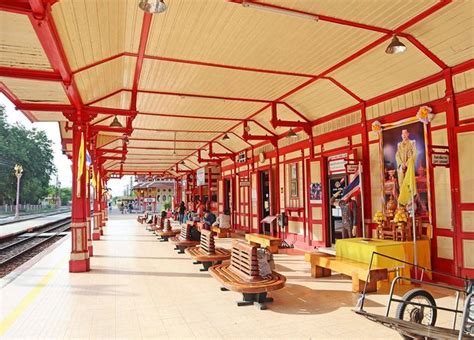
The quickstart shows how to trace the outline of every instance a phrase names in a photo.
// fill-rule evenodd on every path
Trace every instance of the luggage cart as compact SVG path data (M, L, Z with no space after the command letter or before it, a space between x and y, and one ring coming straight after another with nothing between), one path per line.
M369 266L369 272L364 289L359 299L355 312L373 321L393 329L401 334L404 339L469 339L474 338L474 279L464 278L430 270L405 261L382 254L373 252ZM367 283L370 279L370 271L375 255L396 261L403 265L413 267L416 274L414 278L401 276L397 274L391 284L385 316L364 311ZM449 308L437 306L435 298L428 290L422 289L421 285L454 292L456 296L454 308ZM463 288L454 286L426 281L425 277L427 273L448 277L463 283ZM440 310L453 313L453 321L452 328L440 327L436 326L437 315ZM407 282L418 287L408 291L400 298L394 295L395 286L403 282ZM398 303L394 318L390 316L391 308ZM456 326L459 316L461 316L461 324L456 330ZM464 306L460 308L461 297L464 297Z

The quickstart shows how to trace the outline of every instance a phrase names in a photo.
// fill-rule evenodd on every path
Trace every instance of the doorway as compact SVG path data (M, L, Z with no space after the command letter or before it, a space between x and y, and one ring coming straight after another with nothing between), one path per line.
M259 210L259 221L270 215L270 193L269 174L269 170L259 171L259 181L260 185L259 189L260 195L259 203L260 201ZM260 233L269 235L271 232L270 224L260 223Z
M349 237L347 234L347 230L344 230L342 220L342 211L338 204L338 198L340 198L344 189L347 185L347 174L339 174L335 175L328 176L328 189L329 193L328 198L329 198L328 207L328 229L329 227L328 233L330 242L329 246L334 246L337 238L338 239Z

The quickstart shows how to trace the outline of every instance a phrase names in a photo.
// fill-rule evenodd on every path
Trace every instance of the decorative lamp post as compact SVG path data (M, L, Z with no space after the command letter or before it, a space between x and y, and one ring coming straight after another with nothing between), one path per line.
M56 202L57 208L60 208L62 204L61 201L61 183L58 179L57 184L57 197Z
M23 168L21 165L17 164L16 164L14 168L15 172L15 175L17 179L17 183L16 202L16 208L15 219L18 219L19 217L19 202L20 184L20 179L22 176Z

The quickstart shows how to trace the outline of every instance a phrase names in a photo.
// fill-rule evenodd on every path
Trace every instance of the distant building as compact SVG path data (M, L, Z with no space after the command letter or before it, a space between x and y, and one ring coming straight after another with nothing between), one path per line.
M136 178L137 184L133 188L134 194L135 194L139 211L159 212L165 209L165 205L169 205L172 210L174 208L175 190L175 180L160 179L150 176L137 176Z

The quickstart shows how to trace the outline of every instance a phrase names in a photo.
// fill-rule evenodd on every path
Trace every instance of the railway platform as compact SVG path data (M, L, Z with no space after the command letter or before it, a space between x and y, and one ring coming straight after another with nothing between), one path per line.
M66 218L72 215L69 212L58 214L50 215L33 219L21 221L3 225L0 226L0 240L7 238L26 231L31 232L41 227L46 225Z
M42 258L33 265L18 268L14 278L0 290L0 336L7 338L125 338L133 339L148 338L246 338L250 335L259 338L309 338L318 333L318 338L387 339L399 339L398 334L384 327L355 316L352 311L359 295L351 293L351 279L337 275L321 280L315 280L310 277L309 269L302 255L276 254L277 271L288 277L287 285L284 289L274 292L275 302L268 311L261 311L256 308L234 306L239 297L236 293L220 291L219 283L206 272L200 272L187 255L178 255L168 243L159 242L154 235L136 222L134 215L111 215L109 220L107 229L100 241L94 242L94 255L91 259L91 271L84 273L69 273L68 264L70 249L70 237L66 237L50 250L42 254ZM377 313L383 311L386 294L369 295L367 308ZM231 239L216 240L217 245L229 248ZM9 280L8 276L1 281Z

